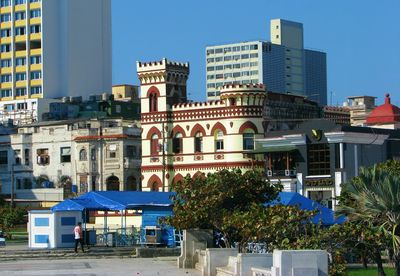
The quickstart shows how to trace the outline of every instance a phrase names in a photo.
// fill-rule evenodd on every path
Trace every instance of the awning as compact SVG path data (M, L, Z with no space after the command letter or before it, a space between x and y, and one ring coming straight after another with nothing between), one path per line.
M265 205L268 206L272 206L280 204L287 206L298 206L302 210L310 211L317 210L320 212L312 218L312 222L316 224L321 223L325 226L328 226L336 224L343 224L347 219L345 216L335 217L335 212L328 208L316 202L297 193L291 192L281 192L276 200L271 203Z
M157 207L167 207L172 206L173 203L171 197L175 194L170 192L128 192L107 191L103 192L89 192L77 198L64 200L50 209L55 212L62 211L83 211L85 210L94 211L98 210L103 211L118 211L130 209L159 206Z

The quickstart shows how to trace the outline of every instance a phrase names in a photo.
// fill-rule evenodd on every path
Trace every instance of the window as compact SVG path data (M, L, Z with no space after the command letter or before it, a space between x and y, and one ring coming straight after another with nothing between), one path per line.
M16 66L22 66L26 65L26 58L16 58Z
M16 28L15 29L15 35L17 36L21 35L25 35L26 33L26 28L24 27L18 27Z
M223 58L224 57L216 57L215 60L215 62L222 62Z
M243 59L248 59L249 58L249 54L242 54L241 57Z
M40 33L41 31L41 25L31 25L30 28L30 33Z
M6 37L10 37L11 35L11 29L1 29L0 31L0 35L2 38Z
M250 50L257 50L258 49L258 45L256 44L252 44L254 45L250 45Z
M241 66L241 68L249 67L249 64L251 63L247 62L246 63L242 63Z
M208 85L207 83L207 88L215 88L215 83L209 83Z
M308 171L309 175L329 175L330 173L330 154L329 145L327 144L310 144L308 147Z
M251 49L250 48L250 46L248 45L243 45L245 46L241 46L241 50L243 51Z
M223 48L219 48L215 49L215 51L216 55L218 53L222 53L223 52Z
M44 149L38 149L37 152L37 164L40 165L48 165L50 162L50 158L48 153L48 149L46 148Z
M251 55L250 53L250 58L257 58L258 57L258 53L252 53Z
M158 142L159 138L157 134L153 134L151 138L151 147L150 151L152 156L157 155L158 155Z
M207 69L207 71L214 71L215 70L214 66L208 66Z
M172 141L173 151L173 153L177 154L178 153L182 153L183 139L183 135L179 132L175 134L175 136Z
M117 145L115 144L111 144L113 145L109 145L108 148L107 153L107 157L111 159L117 158Z
M19 149L15 150L14 151L15 162L13 162L17 165L20 165L21 163L21 150Z
M2 68L6 68L11 67L11 60L9 59L2 59L0 62L1 69Z
M239 63L235 64L233 64L233 68L236 69L240 69L241 68L241 64Z
M224 59L224 61L228 61L232 60L232 56L225 56Z
M30 0L30 3L41 2L41 0Z
M41 56L31 56L30 61L31 64L41 64Z
M25 149L24 152L25 165L27 165L27 167L30 163L30 149Z
M26 80L26 73L17 73L16 76L16 81L22 81Z
M215 75L207 75L207 79L210 80L215 78Z
M97 150L94 146L94 148L91 148L90 155L91 160L94 161L97 159Z
M221 79L225 76L222 74L217 74L215 75L216 79Z
M17 103L17 110L27 110L27 103L25 102L23 103Z
M36 18L41 16L41 10L39 9L34 9L36 10L31 10L30 13L30 18Z
M208 49L207 51L207 55L212 54L214 54L214 49Z
M24 12L16 12L15 14L15 18L16 22L18 20L22 20L26 19L26 13Z
M31 79L33 80L37 79L41 79L41 71L32 71L31 74Z
M41 94L42 92L42 87L40 86L34 86L32 87L31 88L31 94L33 95L37 94Z
M208 58L207 60L207 64L208 63L214 62L214 58Z
M254 132L251 130L245 130L245 132L243 134L243 150L254 150Z
M240 51L240 46L236 46L232 48L233 52L237 52Z
M235 78L240 77L241 73L239 72L235 72L232 74L233 78Z
M223 65L218 65L220 66L216 66L216 70L223 70Z
M3 165L3 166L8 164L8 151L0 151L0 166Z
M137 157L137 151L136 146L131 145L127 145L126 150L126 157L131 158L132 158L132 159Z
M250 62L250 66L254 67L252 66L258 66L258 62Z
M214 135L215 141L215 150L218 151L219 151L224 149L223 132L221 130L217 130L215 133L215 137Z
M232 69L232 65L230 64L226 65L224 65L224 69Z
M149 96L149 111L152 112L157 112L158 110L158 95L155 93L151 93Z
M3 22L7 22L11 21L11 14L7 13L8 14L1 14L0 18L0 22L3 23Z
M10 4L11 0L0 0L0 7L6 7L10 6Z
M71 148L69 147L64 147L60 148L60 162L63 163L70 163L71 161Z
M86 149L81 149L79 153L79 160L82 161L87 161L87 153Z
M197 132L195 135L194 140L194 148L196 153L203 152L203 136L201 132Z
M10 52L11 51L11 47L10 44L1 44L0 47L0 52L2 53L6 52Z
M0 76L1 82L2 83L11 82L12 80L11 74L5 74Z
M19 5L27 3L26 2L26 0L15 0L15 5Z
M27 95L26 90L26 88L17 88L16 91L16 96L18 97ZM27 109L26 107L25 109Z

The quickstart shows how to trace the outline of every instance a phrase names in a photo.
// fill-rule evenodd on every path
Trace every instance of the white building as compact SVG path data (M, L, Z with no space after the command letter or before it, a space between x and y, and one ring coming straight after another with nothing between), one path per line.
M307 96L308 98L326 105L327 97L326 54L322 52L312 50L304 49L303 40L303 25L300 23L279 19L271 20L270 42L260 41L251 41L220 45L206 47L207 100L218 100L221 88L227 84L238 84L261 83L265 84L269 91Z
M72 192L82 193L90 191L123 190L140 190L140 157L141 153L140 138L140 130L137 122L118 119L108 119L100 120L94 119L90 120L57 121L37 123L17 128L17 133L11 134L5 132L0 137L0 194L9 195L13 192L17 201L32 201L47 202L47 206L62 200ZM76 184L76 191L72 186Z
M40 114L36 112L41 104L41 99L52 99L67 96L78 96L111 91L111 0L105 0L2 0L0 10L0 113L0 121L14 119L19 123L25 123L19 117L24 115L28 118L27 122L41 119Z

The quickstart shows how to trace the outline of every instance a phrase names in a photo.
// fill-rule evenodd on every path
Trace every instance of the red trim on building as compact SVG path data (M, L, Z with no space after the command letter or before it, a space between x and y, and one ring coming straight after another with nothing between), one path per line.
M206 133L204 129L200 124L197 124L192 128L190 136L193 137L195 137L195 135L198 131L199 132L203 135L201 136L206 136Z
M161 189L162 187L162 182L160 178L156 175L154 175L156 174L152 175L148 181L147 186L149 188L154 191L158 191L160 187Z
M215 170L221 168L236 168L241 167L245 168L254 167L263 167L264 165L264 161L255 161L253 162L250 160L246 162L213 162L213 163L183 164L182 165L176 164L167 166L168 171L169 170L193 170L210 169ZM142 166L141 169L142 172L149 171L160 171L164 168L161 164L156 166Z
M153 86L151 86L148 90L146 95L147 99L150 95L151 94L155 94L159 97L160 97L160 93L157 87Z
M255 124L249 121L248 121L241 125L241 126L238 133L243 134L246 129L251 129L256 133L254 134L258 134L258 130Z
M175 135L179 132L183 135L184 139L186 137L186 133L184 129L179 125L176 125L172 130L171 134L171 138L175 137Z
M148 140L151 140L151 137L154 135L152 134L157 134L159 138L163 138L162 137L160 130L157 127L153 126L148 132L146 136L147 141Z
M214 135L215 131L218 129L222 131L225 136L227 133L226 128L219 122L218 122L212 127L211 131L211 135Z

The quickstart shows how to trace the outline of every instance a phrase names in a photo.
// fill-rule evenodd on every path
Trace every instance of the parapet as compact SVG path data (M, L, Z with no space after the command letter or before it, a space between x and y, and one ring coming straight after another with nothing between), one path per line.
M188 62L184 63L180 62L170 61L165 58L164 57L161 61L147 62L143 62L137 61L137 72L139 73L148 71L161 70L172 70L189 71L189 64Z

